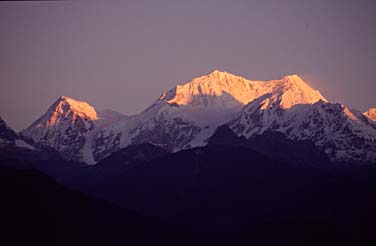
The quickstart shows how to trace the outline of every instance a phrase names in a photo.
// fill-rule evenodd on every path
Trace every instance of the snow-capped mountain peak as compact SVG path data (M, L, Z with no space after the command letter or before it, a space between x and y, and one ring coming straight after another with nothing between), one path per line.
M208 74L196 78L185 84L177 86L168 92L162 94L161 99L172 105L212 106L214 105L228 107L239 107L239 105L245 105L257 98L269 93L280 96L282 100L281 105L282 108L289 108L296 104L312 104L320 100L327 102L320 92L312 88L306 83L296 74L286 76L279 80L261 81L251 81L239 76L217 70L215 70Z
M65 96L62 96L57 99L47 111L47 112L38 119L29 127L21 132L22 136L36 143L53 148L63 154L68 159L79 161L82 161L82 157L83 153L81 151L85 144L89 132L94 129L95 123L98 119L97 113L93 107L86 102L79 101Z
M75 119L77 116L85 119L94 120L98 119L97 114L97 113L93 107L86 102L76 100L66 96L61 96L52 106L49 111L53 111L53 116L52 120L56 120L56 118L60 115L62 115L67 116L71 114L74 116L76 116L72 118ZM50 122L53 123L55 122Z
M278 101L280 108L284 109L288 109L298 104L313 104L321 100L322 101L327 102L327 99L321 95L319 91L314 89L301 79L298 75L294 74L295 75L290 75L286 76L279 80L269 81L268 82L272 88L271 91L272 98L274 101Z
M372 108L367 111L362 114L367 117L369 119L375 122L376 122L376 108Z
M76 100L72 98L65 96L60 96L55 102L41 118L36 122L38 122L37 126L38 128L49 127L64 121L70 120L73 125L78 119L87 121L98 120L97 113L93 107L86 102Z
M244 105L254 98L251 92L252 90L251 82L239 76L234 75L216 70L214 71L206 75L195 78L189 82L182 85L177 86L165 94L164 100L170 104L200 106L206 106L218 104L225 106L225 103L229 103L234 104L234 102L239 103Z
M62 125L73 125L82 124L88 127L92 127L92 122L99 119L96 110L90 105L86 102L76 100L65 96L61 96L50 106L46 113L37 120L28 128L21 132L24 134L27 134L29 130L34 128L41 129L47 128L52 129L61 129Z

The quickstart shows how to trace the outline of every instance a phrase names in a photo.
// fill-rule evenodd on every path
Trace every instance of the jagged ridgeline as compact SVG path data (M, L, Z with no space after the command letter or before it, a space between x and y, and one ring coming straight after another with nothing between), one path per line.
M132 144L149 143L172 152L199 146L204 146L217 127L226 124L239 136L244 136L248 139L265 132L276 131L295 141L310 140L334 162L375 162L376 158L376 112L376 108L363 113L350 109L343 105L329 102L320 92L312 88L297 75L286 76L280 79L265 81L253 81L225 72L216 70L206 75L195 78L188 82L166 91L147 108L139 114L128 116L109 110L97 111L87 103L62 96L43 115L20 134L29 143L39 146L45 146L55 149L66 159L91 164L95 164L113 152Z

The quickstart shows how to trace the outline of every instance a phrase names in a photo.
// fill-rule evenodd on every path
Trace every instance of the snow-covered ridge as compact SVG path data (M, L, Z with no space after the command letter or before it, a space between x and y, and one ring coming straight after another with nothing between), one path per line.
M243 105L254 99L260 92L254 90L252 82L239 76L233 75L226 72L221 72L215 69L214 71L206 75L196 78L185 84L177 86L168 92L164 99L168 104L189 105L187 104L196 105L202 104L207 105L216 102L209 99L209 95L214 98L220 97L227 93L229 95L239 103L243 104Z
M297 75L290 75L278 80L262 81L251 81L239 76L217 70L214 71L206 75L196 78L189 82L183 85L179 85L167 92L163 93L160 99L165 101L170 104L185 105L204 105L206 106L217 102L210 99L211 97L216 99L227 94L239 103L244 105L259 97L268 93L286 93L285 100L286 107L290 107L295 101L309 103L314 103L320 100L327 101L320 93L319 91L313 89L308 85ZM231 101L227 98L226 102L221 101L222 104ZM302 96L297 99L293 96Z
M248 137L268 130L281 132L293 139L312 140L334 160L357 160L361 161L376 160L376 155L371 154L375 150L376 124L370 121L373 117L372 110L364 114L352 111L342 105L329 103L327 99L306 83L297 75L289 75L277 80L249 80L242 77L214 69L211 73L193 79L166 91L145 110L134 116L125 116L109 110L98 112L86 102L81 102L68 97L60 97L48 110L44 115L23 131L22 135L36 142L53 148L62 153L65 158L93 164L119 149L131 144L150 143L164 148L169 151L173 151L205 145L218 126L228 124L236 134Z
M376 162L376 128L366 122L355 112L343 105L335 103L331 103L321 100L313 104L298 104L290 108L286 109L279 107L280 99L272 95L267 95L252 102L246 106L238 117L228 124L236 134L244 136L248 138L255 135L263 133L270 130L281 132L291 139L296 140L309 140L315 143L318 148L327 154L330 159L335 162L346 162L351 161L368 162L372 163Z

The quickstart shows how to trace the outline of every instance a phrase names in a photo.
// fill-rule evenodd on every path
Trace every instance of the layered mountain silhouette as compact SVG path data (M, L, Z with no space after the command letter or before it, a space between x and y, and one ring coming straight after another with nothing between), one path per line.
M121 245L125 244L138 245L148 245L154 243L168 245L174 245L179 244L190 245L195 238L190 233L177 230L164 225L151 218L143 216L111 204L102 200L92 198L77 191L61 186L49 177L37 171L28 169L24 170L0 166L0 190L2 195L1 210L1 223L2 233L1 242L8 245L22 245L26 244L37 245L75 245L79 244L86 245ZM185 237L186 241L182 242L180 237Z

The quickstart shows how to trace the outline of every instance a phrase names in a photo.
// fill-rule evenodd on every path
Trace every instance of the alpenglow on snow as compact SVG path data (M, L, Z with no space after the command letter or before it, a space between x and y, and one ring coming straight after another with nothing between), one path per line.
M256 134L261 134L266 131L278 131L295 140L310 140L333 161L338 162L355 161L376 162L376 128L374 109L364 113L355 112L340 104L331 103L316 90L312 88L297 75L286 76L278 80L260 81L253 81L225 72L215 70L209 74L195 78L188 82L163 92L151 105L139 114L128 116L109 110L98 112L86 102L82 102L66 97L61 97L49 108L47 112L29 127L21 132L22 136L32 142L54 148L66 159L94 164L115 151L132 144L149 143L173 152L189 148L206 145L208 139L219 125L227 124L238 136L242 135L248 138Z

